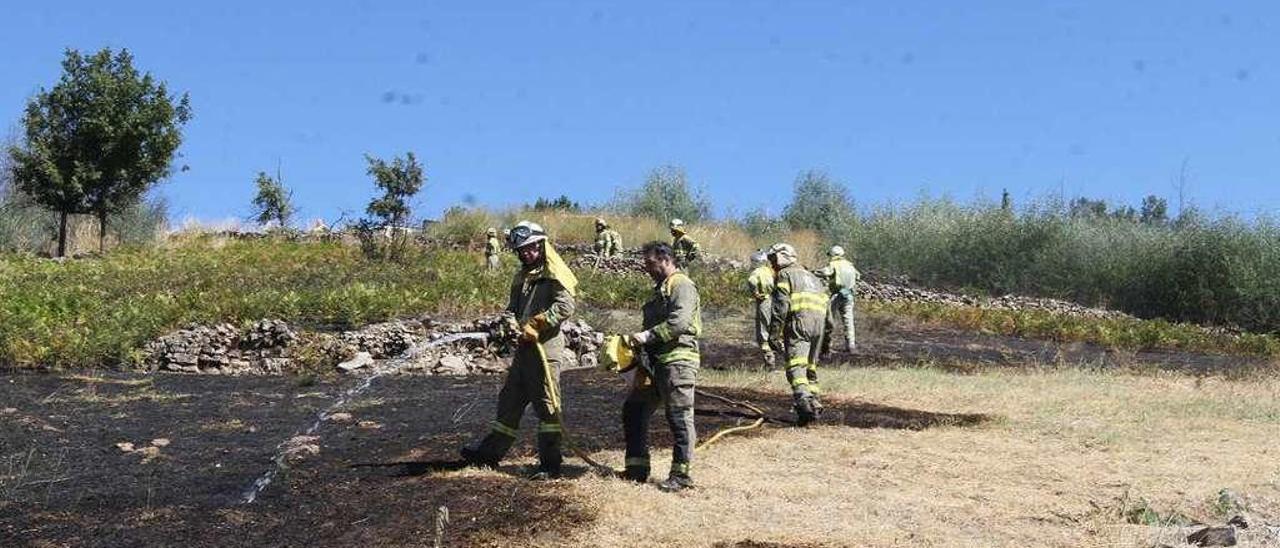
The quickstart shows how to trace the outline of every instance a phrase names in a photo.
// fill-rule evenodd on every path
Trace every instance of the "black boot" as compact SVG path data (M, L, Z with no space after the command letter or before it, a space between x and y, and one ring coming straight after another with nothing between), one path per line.
M465 446L460 449L460 453L464 462L470 466L485 468L491 468L496 469L499 464L499 459L483 453L479 450L475 448Z
M797 425L802 427L807 426L817 420L813 397L809 395L804 395L795 401L793 408L797 416Z
M673 473L664 481L658 484L658 489L667 492L674 492L694 488L694 481L688 475L679 475Z

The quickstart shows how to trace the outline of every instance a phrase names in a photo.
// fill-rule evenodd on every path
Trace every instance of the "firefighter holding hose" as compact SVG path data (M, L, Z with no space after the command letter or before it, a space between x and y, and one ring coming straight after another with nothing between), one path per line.
M539 421L537 433L538 470L532 475L536 480L560 477L562 458L561 445L563 434L560 412L559 367L566 344L559 326L575 312L576 278L551 244L544 229L536 223L522 221L508 233L508 245L517 255L521 264L513 279L507 311L511 330L519 335L512 363L498 396L497 415L486 435L476 443L460 449L463 458L469 465L496 467L516 440L520 420L526 408L531 406Z

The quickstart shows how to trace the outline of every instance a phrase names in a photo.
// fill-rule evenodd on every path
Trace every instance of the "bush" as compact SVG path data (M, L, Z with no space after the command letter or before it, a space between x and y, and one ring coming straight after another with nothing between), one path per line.
M615 200L614 209L622 213L637 217L647 217L665 222L676 217L690 223L700 222L710 217L711 207L710 201L701 190L692 188L683 169L675 166L665 166L651 170L640 189L621 191Z
M1273 332L1280 328L1280 230L1268 219L1248 223L1231 218L1210 219L1199 213L1189 213L1173 223L1142 222L1140 217L1080 214L1079 202L1068 206L1055 202L1039 204L1016 215L993 204L961 205L945 200L922 200L907 207L874 209L833 241L853 249L857 265L887 275L906 275L932 286L996 294L1015 293L1067 299L1087 305L1113 307L1142 317L1238 326L1252 331Z

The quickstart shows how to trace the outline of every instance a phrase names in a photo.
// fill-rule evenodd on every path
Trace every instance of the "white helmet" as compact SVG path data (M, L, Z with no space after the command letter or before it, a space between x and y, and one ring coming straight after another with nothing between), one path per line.
M769 254L773 259L774 263L780 268L788 266L795 263L797 258L794 247L786 243L778 243L770 248Z
M507 238L510 249L518 249L536 243L544 241L547 239L545 231L539 224L529 221L522 221L510 230Z
M669 230L675 231L684 232L684 223L680 218L675 218L670 221Z
M831 247L827 255L833 258L838 257L845 257L845 251L843 247L838 245L834 245L836 246Z
M594 220L595 226L600 227L606 228L609 226L608 225L604 218L598 217Z

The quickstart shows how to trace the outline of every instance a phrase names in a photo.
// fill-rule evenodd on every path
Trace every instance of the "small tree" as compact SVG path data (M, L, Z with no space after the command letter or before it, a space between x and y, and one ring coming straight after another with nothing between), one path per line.
M410 216L411 210L406 200L420 191L426 180L422 167L412 152L407 152L404 158L395 157L390 163L366 154L366 159L369 165L367 173L374 178L375 185L383 191L383 195L372 200L366 210L368 214L378 218L383 226L403 227Z
M282 181L272 178L264 172L259 172L255 183L257 187L257 194L253 200L254 212L256 222L264 225L274 220L281 229L287 227L296 210L292 203L292 192L285 188Z
M674 218L679 218L687 222L698 222L709 217L711 209L710 201L701 191L692 188L683 169L675 166L663 166L650 171L643 184L639 189L621 193L616 201L618 209L635 216L649 217L665 221Z
M826 236L833 236L835 231L848 225L855 216L853 204L846 187L830 179L828 175L820 171L810 170L800 174L795 181L792 201L784 210L782 218L791 228L813 230Z
M550 200L540 197L532 204L531 209L538 211L556 210L577 213L582 210L582 205L562 194L557 198Z
M1168 209L1167 205L1167 201L1163 198L1153 195L1148 195L1143 200L1141 206L1140 221L1145 224L1165 224L1168 220L1167 213Z
M23 120L26 136L21 146L9 147L15 185L42 205L59 213L58 256L66 254L67 215L75 213L92 213L98 218L100 250L104 249L107 217L139 202L145 191L169 173L174 154L182 141L181 126L191 118L188 96L171 97L164 83L134 69L132 55L126 50L115 53L108 47L86 58L74 49L66 50L61 79L51 90L42 89L27 105Z

